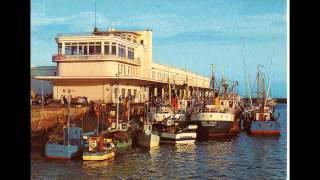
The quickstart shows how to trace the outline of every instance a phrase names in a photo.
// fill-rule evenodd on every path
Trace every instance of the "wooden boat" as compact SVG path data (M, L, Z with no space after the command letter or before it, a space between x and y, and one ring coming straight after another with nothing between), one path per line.
M130 147L132 144L132 139L128 131L127 123L119 123L118 125L118 129L112 129L105 132L106 137L112 139L117 149L121 149ZM113 126L115 126L114 124Z
M144 128L142 133L138 136L138 144L141 146L151 148L159 146L160 138L157 132L152 131L152 124L144 124Z
M76 157L80 155L82 150L83 145L82 136L82 128L76 127L70 127L70 121L69 123L70 117L70 95L68 95L69 102L68 105L68 119L67 128L64 128L63 135L64 135L63 142L61 140L55 141L51 139L46 143L45 150L45 154L47 158L54 159L71 159ZM68 94L72 91L68 90Z
M110 139L105 141L105 138L102 136L90 136L88 141L89 143L88 149L85 151L84 151L82 156L84 161L90 160L97 161L109 159L115 157L115 147Z
M75 158L81 154L82 146L82 139L81 135L82 133L82 129L77 127L72 127L68 128L64 128L64 139L63 143L59 142L54 142L50 140L46 143L45 150L45 154L47 158L54 159L71 159Z

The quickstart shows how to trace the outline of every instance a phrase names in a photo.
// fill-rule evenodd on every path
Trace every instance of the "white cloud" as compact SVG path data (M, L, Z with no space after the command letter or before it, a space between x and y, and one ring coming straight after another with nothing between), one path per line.
M31 26L32 30L37 30L38 27L55 24L58 25L69 25L71 30L75 30L79 32L91 30L94 25L94 12L87 11L89 12L83 12L69 16L53 17L49 17L45 16L42 14L32 13L31 16ZM102 15L97 13L96 15L96 19L97 25L106 24L110 24L110 21Z

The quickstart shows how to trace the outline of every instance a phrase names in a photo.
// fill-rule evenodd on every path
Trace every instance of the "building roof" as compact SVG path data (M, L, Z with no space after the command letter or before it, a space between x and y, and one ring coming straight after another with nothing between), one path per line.
M53 81L56 80L96 80L118 80L119 77L119 80L126 80L135 81L140 84L154 85L157 84L167 84L168 82L161 81L157 80L154 80L143 78L134 77L124 76L117 77L113 76L34 76L36 77L32 77L32 79L41 80ZM178 85L182 85L184 84L178 83L176 84ZM212 89L210 88L205 88L208 89Z
M35 66L30 68L33 70L48 70L55 69L58 67L56 66Z

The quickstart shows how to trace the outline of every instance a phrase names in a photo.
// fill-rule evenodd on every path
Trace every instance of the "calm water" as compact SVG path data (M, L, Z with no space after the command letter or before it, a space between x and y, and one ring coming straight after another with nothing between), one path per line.
M287 148L286 144L287 140L287 117L286 119L287 107L285 104L278 104L278 110L280 112L281 132L281 137L253 137L241 132L237 137L223 140L216 141L198 142L193 145L182 145L178 146L168 145L162 145L155 149L149 150L137 148L133 148L117 153L116 158L112 161L93 162L50 160L44 158L31 161L31 179L87 179L91 178L98 179L161 179L185 179L189 178L204 179L286 179L287 172Z

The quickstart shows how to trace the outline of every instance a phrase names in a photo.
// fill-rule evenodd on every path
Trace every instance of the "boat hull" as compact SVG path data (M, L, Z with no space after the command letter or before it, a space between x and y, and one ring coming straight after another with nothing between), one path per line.
M280 126L278 121L252 121L251 123L250 130L250 134L255 135L280 135Z
M52 159L62 159L69 160L78 157L81 153L80 148L77 146L71 146L73 145L68 146L52 143L47 143L45 149L45 154L47 158Z
M226 136L231 135L231 131L234 124L234 114L230 113L207 112L201 112L199 113L195 113L191 115L191 119L188 124L193 124L198 125L197 134L198 132L198 138L206 138L215 137Z
M121 149L126 148L132 145L132 139L130 138L126 140L124 140L120 141L122 140L118 140L114 141L116 142L116 147L117 149Z
M157 135L152 133L148 135L144 134L143 134L139 136L138 137L138 142L140 146L142 146L150 148L159 146L160 139L159 135Z
M115 152L112 150L106 150L108 151L96 152L91 152L87 151L83 152L83 160L87 161L89 160L96 161L105 160L115 157Z
M195 141L197 137L197 133L195 132L190 132L186 133L186 132L179 133L175 133L161 132L160 135L160 142L163 143L181 144L184 144L195 143Z
M231 121L190 121L190 124L194 124L198 125L197 134L198 132L199 138L203 138L214 137L230 135L230 131L234 123Z

